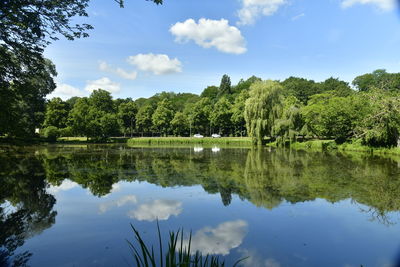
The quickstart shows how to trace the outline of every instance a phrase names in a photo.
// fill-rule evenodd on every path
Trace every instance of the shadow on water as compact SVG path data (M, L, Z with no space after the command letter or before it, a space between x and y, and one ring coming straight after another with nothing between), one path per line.
M40 147L0 154L0 178L2 182L0 193L0 266L23 266L30 258L30 252L15 253L16 249L23 245L26 239L40 233L54 224L57 212L53 210L55 199L50 193L49 187L59 186L70 180L90 190L93 195L101 197L110 193L114 184L123 181L143 181L163 187L187 186L200 185L210 194L219 194L223 205L229 206L234 195L264 209L273 209L284 203L295 203L323 199L332 203L350 199L354 205L358 205L361 212L367 213L370 219L389 226L398 223L391 217L391 213L400 211L400 161L396 159L377 157L365 154L319 153L308 153L299 151L281 150L271 151L260 149L228 149L214 150L206 148L201 151L195 151L191 148L129 148L125 146L90 146Z

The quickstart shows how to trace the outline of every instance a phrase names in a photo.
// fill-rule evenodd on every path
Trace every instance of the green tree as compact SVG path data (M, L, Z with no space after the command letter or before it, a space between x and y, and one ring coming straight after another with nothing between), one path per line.
M202 134L206 134L209 132L210 128L210 116L212 109L212 104L210 99L208 98L202 98L202 99L195 103L192 108L189 115L189 118L192 129L192 131L197 131L197 132Z
M294 96L304 104L308 104L307 103L310 97L311 96L322 92L322 90L319 85L312 80L308 80L303 78L293 77L289 77L281 83L284 88L286 94L292 95Z
M360 96L361 101L367 112L364 112L365 115L359 118L356 126L355 127L356 137L362 140L366 144L372 146L380 146L391 147L395 146L400 147L400 94L393 94L376 89Z
M323 92L332 91L334 95L341 97L346 97L352 95L354 92L350 87L348 83L340 80L337 78L332 77L325 80L325 81L321 83L321 88Z
M235 99L234 103L232 107L232 115L231 120L235 129L236 134L239 130L239 135L242 136L245 134L245 126L246 122L244 117L245 107L245 103L249 96L249 94L248 90L242 90L238 96Z
M136 104L132 101L128 101L130 102L121 103L118 107L118 114L117 112L118 119L118 123L123 134L124 134L125 137L127 133L130 133L131 137L133 136L133 129L135 128L136 122L136 117L138 110Z
M232 114L232 107L231 103L227 100L227 98L223 96L217 102L214 106L213 110L210 114L210 119L211 125L212 127L218 129L219 134L225 134L225 135L229 134L230 131L232 126L231 120Z
M365 75L357 76L352 82L355 87L360 91L367 91L375 89L378 89L390 91L400 91L400 73L388 73L383 69L378 69L371 73L363 74Z
M220 86L219 89L219 96L224 95L228 94L228 95L232 93L231 86L231 81L230 77L226 74L224 74L221 80Z
M285 98L283 104L283 108L282 112L281 117L275 120L273 128L273 135L278 136L278 140L282 145L287 139L295 141L298 135L304 135L304 120L301 111L302 105L300 101L293 96L289 96Z
M200 96L203 98L207 97L213 101L217 99L218 98L219 88L215 86L208 86L208 87L204 89Z
M60 98L56 97L52 99L47 103L46 108L45 119L43 125L44 127L53 126L59 129L64 128L67 126L69 111L69 105Z
M170 101L168 99L164 99L160 103L159 102L157 107L152 116L152 120L154 128L158 129L159 131L160 132L166 136L170 130L170 126L171 122L174 117L174 111Z
M177 111L179 112L176 112L174 117L172 121L171 122L171 126L175 135L180 136L186 135L189 134L189 122L187 117L185 113L181 112Z
M103 139L118 133L118 119L114 110L112 97L109 92L100 89L92 92L89 98L83 98L79 99L70 113L69 123L74 133L96 139Z
M45 96L54 90L56 86L52 78L56 75L55 66L49 61L45 61L41 69L37 70L33 73L25 73L24 76L7 84L0 82L0 135L6 134L10 136L30 136L34 135L35 128L39 128L44 121L45 113Z
M152 132L152 125L153 127L152 120L152 116L155 110L154 106L149 104L140 107L139 109L136 118L136 126L138 130L138 131L142 133L142 136L151 132Z
M282 112L283 98L283 87L277 82L269 80L268 81L256 82L251 86L248 98L245 105L245 117L247 130L250 137L252 137L254 143L261 144L265 136L271 136L273 127L276 119L280 118Z

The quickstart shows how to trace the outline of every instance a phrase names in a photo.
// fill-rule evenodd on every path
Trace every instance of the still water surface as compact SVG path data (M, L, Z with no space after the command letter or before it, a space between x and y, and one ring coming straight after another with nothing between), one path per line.
M140 231L147 242L157 245L156 226L157 217L164 234L182 227L193 232L193 248L202 252L221 255L229 264L240 258L249 256L242 266L263 267L294 266L400 266L400 159L376 157L364 154L312 153L284 150L258 150L243 148L131 148L124 146L84 146L0 148L0 266L7 266L4 262L25 262L30 266L135 266L125 239L133 240L132 224Z

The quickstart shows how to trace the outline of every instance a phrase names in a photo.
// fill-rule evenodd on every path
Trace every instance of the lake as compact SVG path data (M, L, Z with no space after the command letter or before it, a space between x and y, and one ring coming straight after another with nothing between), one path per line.
M209 147L128 147L124 145L81 145L55 146L0 147L0 267L14 261L16 266L89 266L134 266L134 260L127 243L134 240L131 224L141 232L145 241L157 247L157 218L164 237L168 236L168 231L183 228L187 236L192 230L192 248L204 253L220 255L229 265L242 257L250 257L241 265L254 267L303 266L400 266L400 159L356 153L351 154L262 149Z

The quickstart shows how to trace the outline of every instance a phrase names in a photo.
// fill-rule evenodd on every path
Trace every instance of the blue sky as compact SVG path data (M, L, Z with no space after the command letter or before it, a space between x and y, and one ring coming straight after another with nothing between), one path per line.
M209 85L218 85L223 74L229 74L234 84L241 79L255 75L264 79L284 79L290 76L298 76L320 81L332 76L351 82L355 76L383 68L391 72L400 72L400 15L395 0L164 0L164 4L158 6L149 1L139 0L126 0L126 6L122 9L112 0L92 0L89 10L89 17L77 21L91 24L95 27L88 38L73 41L59 40L48 47L44 53L56 64L58 72L57 88L51 96L59 96L65 99L75 95L82 96L89 95L91 90L101 88L108 90L117 98L131 98L148 97L162 91L186 92L199 93Z

